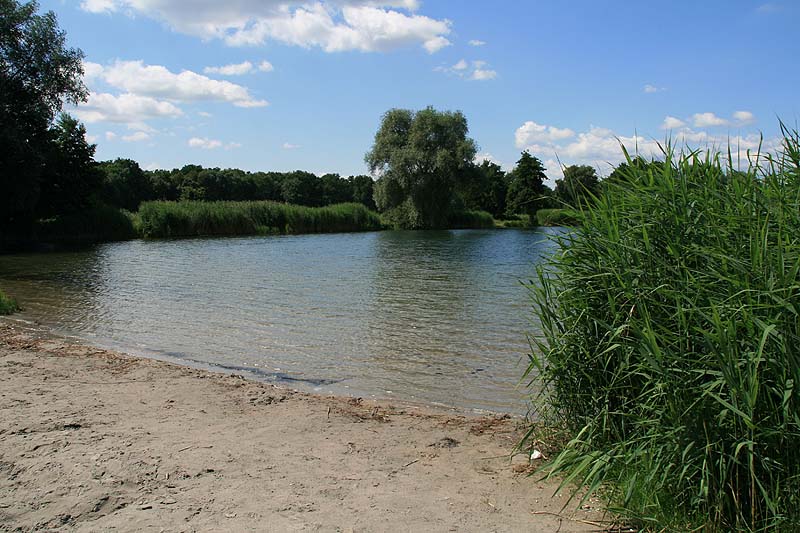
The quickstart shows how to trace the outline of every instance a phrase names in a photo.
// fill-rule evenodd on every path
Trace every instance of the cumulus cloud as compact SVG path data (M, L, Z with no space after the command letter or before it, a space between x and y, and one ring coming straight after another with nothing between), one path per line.
M643 89L643 92L649 94L655 93L662 92L666 91L666 88L660 87L650 84L646 84Z
M669 115L665 117L660 129L665 129L669 130L679 128L686 126L686 123L682 120L678 118Z
M656 139L638 134L623 135L606 128L592 126L586 131L576 133L569 129L527 121L515 131L516 148L527 150L544 161L550 180L559 179L563 175L559 161L565 165L579 164L592 166L598 169L599 174L607 176L615 166L624 161L624 155L621 146L625 147L631 155L638 154L646 158L663 158L663 144ZM731 148L734 165L746 166L753 161L756 152L775 152L780 146L780 138L765 140L758 134L737 135L717 134L692 128L678 118L667 116L662 127L669 124L671 145L678 150L685 147L693 149L704 148L722 151L727 154L727 146ZM741 115L738 120L744 120L752 117Z
M491 80L496 78L497 74L495 70L479 68L475 68L470 76L470 79L478 81Z
M435 19L414 13L419 7L417 0L321 0L314 2L303 0L235 0L228 2L198 2L167 0L85 0L81 5L84 10L97 13L123 9L134 14L141 14L164 22L176 31L208 39L221 39L230 46L261 45L270 40L307 48L317 47L329 52L356 50L368 52L383 51L419 44L432 54L451 43L446 37L451 31L451 22L446 19Z
M737 111L733 113L733 118L737 126L742 126L749 125L755 123L755 116L752 112L746 111Z
M483 46L487 44L486 42L481 40L473 39L468 42L469 45L472 46L476 47Z
M110 85L136 95L160 98L177 102L214 101L224 101L239 107L262 107L269 104L264 100L258 100L251 96L247 88L227 81L214 80L200 74L187 70L175 73L160 65L145 65L142 60L136 61L118 61L103 69L102 77Z
M204 138L194 137L188 140L188 146L194 148L199 148L209 150L220 148L224 145L221 141L212 139Z
M203 72L207 74L215 74L229 76L234 76L243 75L252 72L254 67L252 63L248 61L241 62L243 63L232 64L216 67L204 67Z
M268 61L264 60L260 62L258 66L258 70L262 72L272 72L274 69L273 65Z
M105 134L105 138L110 141L115 139L118 136L112 131L106 131Z
M122 136L122 140L126 142L140 142L148 140L151 138L150 135L142 131L138 131L130 135Z
M284 142L286 143L283 143L282 148L286 150L290 150L297 149L301 147L300 145L294 144L288 142Z
M695 127L711 127L727 125L730 122L710 112L705 112L703 113L697 113L692 116L693 123Z
M166 117L177 117L183 114L181 110L170 102L158 100L154 98L127 93L117 96L106 93L90 93L86 102L81 104L74 112L80 120L89 123L100 122L137 123L148 119Z

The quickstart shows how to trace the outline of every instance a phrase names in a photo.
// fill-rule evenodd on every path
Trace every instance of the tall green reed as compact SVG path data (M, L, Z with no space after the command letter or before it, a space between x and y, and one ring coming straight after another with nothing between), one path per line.
M800 384L800 144L797 131L784 128L783 150L776 157L762 156L744 172L734 168L730 154L692 152L677 154L667 148L664 166L629 165L627 178L609 186L593 208L576 211L581 226L558 240L559 251L531 285L536 312L542 321L543 336L531 339L534 348L526 375L543 390L537 402L544 418L565 428L572 439L549 465L549 472L591 490L605 490L613 510L640 526L657 530L752 531L797 531L800 527L800 405L796 389Z
M379 216L361 204L349 203L316 208L266 201L232 202L225 201L211 202L189 201L176 202L154 201L141 204L137 217L137 226L142 236L146 238L227 235L248 235L268 233L320 233L362 231L381 229Z

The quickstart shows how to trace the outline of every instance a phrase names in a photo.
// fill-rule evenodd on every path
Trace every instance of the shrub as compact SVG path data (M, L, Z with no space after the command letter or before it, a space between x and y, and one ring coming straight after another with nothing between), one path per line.
M133 217L129 212L101 204L73 213L59 216L49 219L38 221L36 227L36 236L39 241L46 242L102 242L126 240L137 237L134 227Z
M495 224L494 218L488 212L482 211L461 211L450 215L449 222L450 229L482 229L493 228Z
M658 530L751 531L797 531L800 527L800 408L800 287L800 145L797 132L784 131L784 152L740 173L724 163L719 153L668 155L664 165L644 169L632 164L623 183L611 185L593 209L576 213L580 227L558 239L559 251L531 288L544 335L531 339L536 347L526 375L539 384L548 407L541 415L568 430L571 440L549 466L551 473L565 474L565 483L576 481L592 490L607 489L611 508L641 526Z
M0 315L9 315L19 310L19 307L15 299L8 296L0 289Z

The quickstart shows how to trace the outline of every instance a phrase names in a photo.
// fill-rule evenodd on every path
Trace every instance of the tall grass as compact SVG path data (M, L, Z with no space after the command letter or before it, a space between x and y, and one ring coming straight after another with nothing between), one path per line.
M224 201L214 202L185 201L181 202L154 201L141 204L137 218L137 227L142 236L148 238L227 235L247 235L273 233L325 233L376 230L382 228L377 214L367 209L363 204L349 203L314 208L267 201L229 202Z
M495 221L491 214L485 211L462 211L451 214L449 218L449 227L452 229L486 229L495 227Z
M20 309L15 299L8 296L0 289L0 315L10 315Z
M543 326L543 337L532 339L535 349L526 375L543 386L544 417L565 427L572 439L549 466L551 472L594 490L607 490L611 508L639 526L658 531L800 531L800 376L800 144L797 131L784 130L784 150L775 158L765 158L745 172L738 172L718 153L667 153L665 166L642 170L631 164L626 183L610 187L594 208L576 213L581 226L559 240L560 251L532 286L536 311Z
M577 225L578 221L572 209L554 208L547 208L545 209L540 209L536 211L536 220L538 226L572 226Z

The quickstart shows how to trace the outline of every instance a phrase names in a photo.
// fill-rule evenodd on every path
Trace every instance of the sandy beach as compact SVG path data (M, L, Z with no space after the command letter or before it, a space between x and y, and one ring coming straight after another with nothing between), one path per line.
M601 531L604 517L589 506L577 510L574 502L562 510L567 496L553 496L558 484L529 476L526 455L510 456L522 430L522 421L506 416L473 418L424 408L356 399L315 396L227 375L105 351L8 320L0 320L0 531L428 531Z

